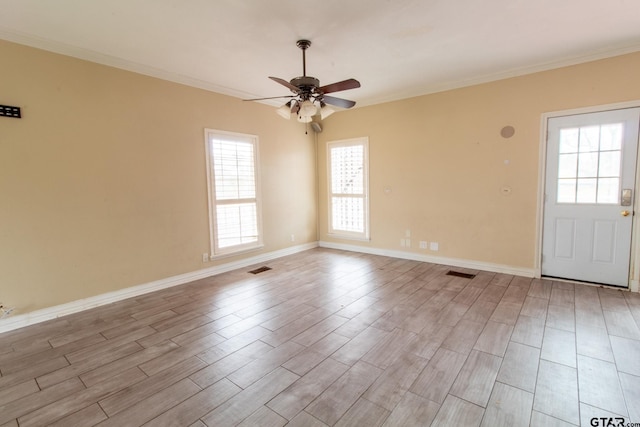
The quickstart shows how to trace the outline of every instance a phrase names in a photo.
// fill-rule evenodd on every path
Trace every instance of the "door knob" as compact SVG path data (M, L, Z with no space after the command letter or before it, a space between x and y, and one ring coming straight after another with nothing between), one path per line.
M621 215L625 217L629 215L630 213L630 211L626 210L625 210L621 212Z

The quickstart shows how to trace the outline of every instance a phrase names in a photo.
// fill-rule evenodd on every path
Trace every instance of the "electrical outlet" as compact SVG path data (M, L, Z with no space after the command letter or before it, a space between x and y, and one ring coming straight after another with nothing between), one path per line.
M290 238L291 242L295 242L295 234L291 234Z
M207 253L203 253L202 256L202 262L205 263L209 261L209 254Z
M433 251L437 251L439 250L439 246L438 242L430 242L429 247L430 250Z
M426 241L420 241L419 244L419 248L422 249L427 249L428 247L428 242Z

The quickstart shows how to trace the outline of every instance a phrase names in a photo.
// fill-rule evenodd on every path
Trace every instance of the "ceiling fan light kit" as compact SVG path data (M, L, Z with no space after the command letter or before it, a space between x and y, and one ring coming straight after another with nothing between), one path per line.
M285 104L277 109L276 112L277 114L286 119L289 120L291 116L292 101L290 101Z
M309 100L304 100L300 106L299 113L298 111L299 116L306 117L314 116L317 112L317 108L316 105Z
M293 78L288 82L283 79L275 77L268 77L272 80L288 88L295 95L288 95L264 98L249 99L244 101L253 101L282 98L291 98L287 103L277 109L275 113L288 120L295 114L299 122L310 123L313 117L320 113L320 120L324 119L337 111L326 104L345 109L352 108L356 102L326 95L326 94L360 87L360 83L354 79L349 79L331 84L322 86L317 78L306 75L306 51L312 43L308 40L298 40L296 44L302 50L303 58L303 76Z
M321 120L323 120L328 117L336 111L334 109L327 105L323 105L322 107L321 105L320 115L321 113Z

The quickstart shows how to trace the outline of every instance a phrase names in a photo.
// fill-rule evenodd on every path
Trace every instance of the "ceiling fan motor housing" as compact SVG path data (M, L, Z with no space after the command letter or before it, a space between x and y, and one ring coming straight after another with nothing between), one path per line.
M319 80L316 78L308 76L302 76L291 79L290 83L294 86L296 86L299 90L298 94L302 95L306 95L306 100L313 93L315 89L319 87Z

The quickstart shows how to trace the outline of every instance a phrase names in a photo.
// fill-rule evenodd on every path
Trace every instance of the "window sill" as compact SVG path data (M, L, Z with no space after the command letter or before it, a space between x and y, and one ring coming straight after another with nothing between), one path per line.
M334 233L327 233L327 236L336 239L340 239L356 241L368 242L372 241L370 237L365 237L349 235Z
M217 254L210 255L210 260L215 260L232 257L260 250L264 248L264 244L257 244L259 245L249 247L245 247L231 252L225 252Z

